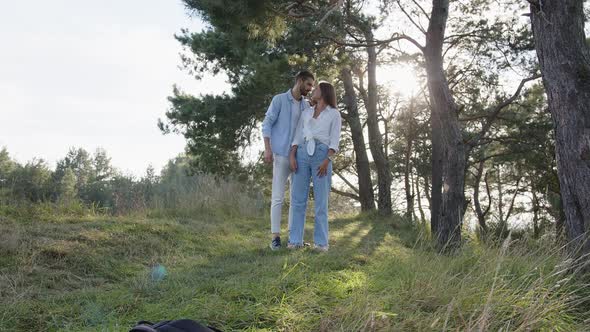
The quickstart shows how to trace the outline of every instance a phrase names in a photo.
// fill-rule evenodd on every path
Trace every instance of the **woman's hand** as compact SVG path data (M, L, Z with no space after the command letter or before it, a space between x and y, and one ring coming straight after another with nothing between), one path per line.
M290 158L290 168L292 172L296 172L297 170L297 162L295 156L291 155Z
M320 177L325 176L327 173L328 165L329 167L330 160L326 158L322 163L318 169L317 175Z
M292 146L289 152L289 166L292 172L296 172L297 170L297 160L296 162L297 145L292 145Z

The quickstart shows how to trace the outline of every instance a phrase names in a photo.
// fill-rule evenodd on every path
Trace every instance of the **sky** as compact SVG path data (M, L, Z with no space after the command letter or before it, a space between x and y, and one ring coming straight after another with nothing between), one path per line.
M185 144L184 137L175 134L163 135L157 127L158 118L164 119L169 105L167 98L171 94L174 83L183 91L197 95L201 93L220 93L229 89L223 76L197 81L179 67L181 46L173 37L184 27L196 32L205 27L199 19L188 15L180 0L135 0L115 1L63 0L47 1L36 0L32 1L0 1L0 10L0 148L6 147L13 158L23 164L35 157L45 159L51 167L73 147L81 147L93 153L97 147L104 148L112 159L112 164L123 172L141 176L151 163L158 171L170 159L182 152Z
M196 95L210 93L219 94L230 89L222 75L198 81L179 68L181 47L174 37L183 27L196 32L205 28L201 20L188 14L180 0L134 0L116 1L62 0L48 1L34 0L29 2L15 1L0 1L0 127L0 148L6 147L13 159L23 164L37 157L44 159L51 168L73 147L81 147L92 153L98 148L103 148L112 159L112 165L127 174L142 176L149 164L159 171L166 163L184 150L185 138L176 134L163 135L157 127L158 118L164 119L169 106L167 99L175 83L182 91ZM379 79L398 92L412 93L418 89L413 72L402 66L381 69ZM261 146L252 146L247 153L250 159L255 159Z

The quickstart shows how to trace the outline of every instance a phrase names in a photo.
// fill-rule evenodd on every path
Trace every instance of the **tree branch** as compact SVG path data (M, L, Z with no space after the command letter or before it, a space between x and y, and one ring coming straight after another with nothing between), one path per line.
M346 184L357 194L359 194L359 189L355 187L352 183L343 176L340 171L337 170L333 170L333 173L337 175L339 178L343 180L345 184Z
M331 191L339 195L353 199L357 201L360 201L360 197L357 195L343 191L337 189L333 187L331 187Z
M360 43L364 42L362 40L354 34L349 28L345 26L344 29L347 34L357 42Z
M355 87L359 92L360 95L362 100L365 105L368 103L368 94L364 86L364 76L363 78L364 73L360 73L360 71L357 75L359 79L359 82L358 87L356 84Z
M327 12L320 20L317 25L317 26L321 26L322 24L327 18L330 15L338 8L344 5L344 0L337 0L339 1L335 2Z
M411 37L403 34L399 34L395 33L391 38L384 40L376 40L372 42L362 41L363 42L352 43L344 42L328 36L320 36L320 38L326 39L340 46L345 46L349 47L358 48L373 47L391 43L395 41L406 40L410 42L416 46L420 51L424 52L425 47L421 45L421 44Z
M412 1L421 11L428 19L429 20L430 20L430 16L424 9L416 0L412 0Z
M490 213L490 209L492 206L492 196L490 193L490 181L488 180L490 172L488 171L486 171L486 175L484 175L483 180L486 185L486 193L488 196L488 206L484 212L484 215L488 214L489 211Z
M401 4L400 1L401 0L398 0L397 3L399 7L401 10L414 26L425 35L426 35L426 32L424 28L420 25L414 21L414 20L404 8Z
M488 180L488 176L489 172L485 173L484 181L486 186L486 190L488 198L488 204L484 211L482 210L481 205L479 198L479 189L481 178L483 174L485 160L481 160L477 168L477 174L474 174L475 178L476 178L474 188L474 206L477 214L480 221L480 225L486 230L487 230L485 223L485 217L489 212L491 205L491 200L489 184Z
M500 153L499 153L488 155L480 159L478 159L468 163L469 165L473 165L480 162L484 162L490 159L498 157L508 156L518 154L521 152L502 152Z
M475 115L464 117L459 119L460 122L467 122L471 121L484 119L489 117L489 114L475 114ZM496 116L496 119L507 120L509 119L498 114L498 116Z
M450 35L447 36L443 39L446 41L453 38L460 39L467 37L481 37L477 33L489 31L489 29L478 29L466 33Z
M481 138L485 136L498 115L504 108L514 102L519 95L525 83L539 78L541 77L540 73L531 77L521 80L520 84L515 92L512 96L496 106L490 113L488 117L488 121L484 124L479 134L467 143L471 148L475 146Z
M509 209L505 218L506 222L507 222L513 210L514 205L516 196L518 195L521 189L519 187L520 182L522 178L518 178L516 185L516 188L510 204Z

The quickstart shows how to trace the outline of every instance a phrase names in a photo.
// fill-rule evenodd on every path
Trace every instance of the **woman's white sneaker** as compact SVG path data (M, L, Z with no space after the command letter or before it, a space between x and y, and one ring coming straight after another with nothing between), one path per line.
M314 244L313 247L314 250L322 252L327 252L329 250L329 246L328 245L324 246Z

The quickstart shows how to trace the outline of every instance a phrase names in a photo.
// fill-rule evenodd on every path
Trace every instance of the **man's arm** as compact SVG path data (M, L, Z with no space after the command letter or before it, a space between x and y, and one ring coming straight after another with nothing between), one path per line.
M262 124L262 131L264 142L265 147L264 156L264 161L267 163L273 163L273 158L271 144L270 140L271 132L272 127L277 120L279 115L280 107L277 96L273 97Z
M265 147L264 154L264 161L267 163L272 163L273 161L272 148L271 150L270 138L268 137L264 137L264 143Z

